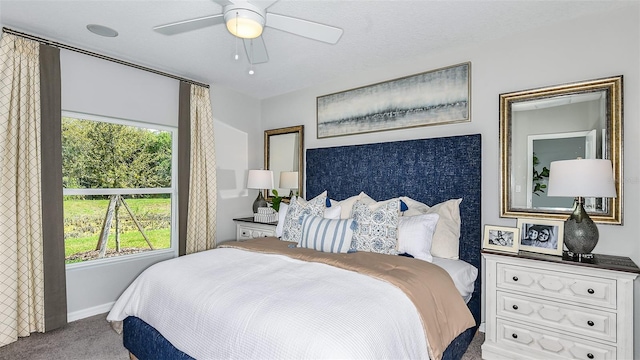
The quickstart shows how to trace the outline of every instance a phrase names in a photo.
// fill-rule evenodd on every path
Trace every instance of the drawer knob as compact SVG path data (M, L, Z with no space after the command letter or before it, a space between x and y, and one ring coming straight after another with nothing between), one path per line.
M590 294L594 294L595 293L594 289L590 288L586 291Z
M594 359L594 355L592 353L588 353L587 356L589 359Z
M587 324L590 326L594 326L594 322L590 320L586 322L588 323Z
M513 281L518 281L518 277L517 276L513 276L512 280L513 278Z
M519 338L518 337L518 335L514 333L513 332L512 337L515 339Z
M514 304L512 307L514 310L518 310L518 306Z

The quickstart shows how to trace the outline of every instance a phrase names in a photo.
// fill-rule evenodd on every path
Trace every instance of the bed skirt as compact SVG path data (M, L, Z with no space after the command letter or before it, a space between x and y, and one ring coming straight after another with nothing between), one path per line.
M177 349L154 328L142 320L136 317L130 316L123 321L123 344L138 360L155 359L164 359L187 360L193 358Z
M133 316L129 316L123 322L123 344L138 360L157 359L164 359L187 360L193 358L177 349L154 328L142 320ZM461 359L477 331L478 327L475 326L468 329L458 336L446 349L443 356L443 360L456 360Z

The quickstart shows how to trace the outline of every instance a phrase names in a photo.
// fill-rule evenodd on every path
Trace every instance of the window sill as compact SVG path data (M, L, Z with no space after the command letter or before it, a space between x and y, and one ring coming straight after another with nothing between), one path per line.
M118 263L122 263L136 261L143 259L155 258L160 257L165 258L169 255L174 255L171 257L177 257L177 249L168 248L170 249L153 250L152 251L134 254L113 257L93 260L70 264L66 264L66 270L71 270L82 269L92 267L106 266Z

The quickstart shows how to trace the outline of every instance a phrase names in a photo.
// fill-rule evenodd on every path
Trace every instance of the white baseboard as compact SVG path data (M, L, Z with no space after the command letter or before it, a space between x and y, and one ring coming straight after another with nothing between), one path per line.
M485 327L486 323L485 322L481 322L481 324L479 326L478 331L483 332L481 333L485 333Z
M116 301L84 309L72 312L67 314L67 321L70 322L76 321L82 319L96 315L106 313L110 311L115 302Z

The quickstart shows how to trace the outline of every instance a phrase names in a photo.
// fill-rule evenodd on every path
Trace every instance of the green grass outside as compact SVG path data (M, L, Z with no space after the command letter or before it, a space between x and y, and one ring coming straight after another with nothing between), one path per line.
M65 257L79 253L95 250L110 200L64 200L65 243ZM170 222L171 206L170 199L125 199L125 201L142 226L149 240L155 249L165 249L170 247ZM120 227L120 238L121 248L132 248L149 249L148 245L123 205L119 208ZM112 225L106 249L115 249L115 220ZM72 261L77 262L82 260Z

